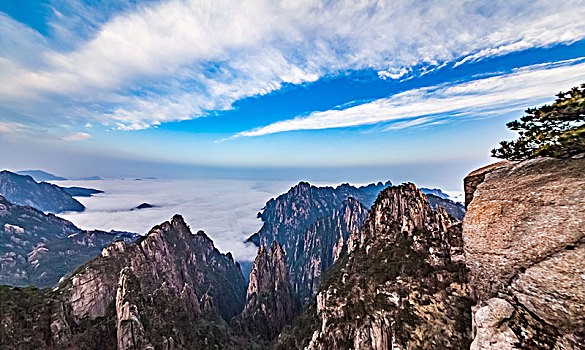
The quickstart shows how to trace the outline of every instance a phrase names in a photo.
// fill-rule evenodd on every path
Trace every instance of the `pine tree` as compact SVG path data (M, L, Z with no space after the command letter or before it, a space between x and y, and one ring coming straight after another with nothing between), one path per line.
M525 110L526 115L517 120L507 123L507 128L519 132L519 138L512 141L501 141L499 148L492 150L492 156L510 160L524 160L542 156L565 158L585 152L585 83L579 87L575 87L568 91L559 93L556 100L553 104Z

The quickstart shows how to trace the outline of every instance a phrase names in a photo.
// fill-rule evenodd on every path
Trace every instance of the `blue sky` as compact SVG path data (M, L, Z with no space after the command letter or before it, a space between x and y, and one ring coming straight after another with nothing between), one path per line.
M0 147L11 150L0 154L0 162L8 169L41 168L64 175L256 177L363 182L391 179L396 182L411 180L422 185L458 189L464 174L490 161L489 152L499 140L513 138L504 123L521 116L524 109L553 101L555 94L585 81L585 1L270 1L266 0L156 1L7 0L0 4Z

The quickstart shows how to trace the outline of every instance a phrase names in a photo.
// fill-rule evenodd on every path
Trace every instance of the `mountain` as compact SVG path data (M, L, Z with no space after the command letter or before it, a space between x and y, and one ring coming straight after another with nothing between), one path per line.
M420 188L420 190L423 194L428 195L430 194L443 199L449 199L449 195L448 195L438 188L425 188L424 187Z
M180 215L153 228L148 235L128 244L119 240L104 248L99 256L82 266L53 289L21 288L0 285L0 349L42 348L47 349L314 349L474 349L584 349L585 340L585 291L583 261L585 254L585 233L583 223L585 215L585 156L562 160L542 158L521 162L504 162L474 171L465 180L467 213L462 223L439 205L434 210L428 198L411 183L382 189L360 225L365 206L352 196L340 199L333 189L323 191L303 182L275 200L263 213L271 224L289 230L290 252L278 240L259 247L247 288L239 266L229 254L221 254L202 230L193 234ZM320 283L298 317L295 287L305 288L319 279ZM63 220L37 211L38 221L49 220L57 237L74 229ZM9 237L20 239L26 228L13 223L3 226ZM0 218L9 215L8 204L0 204ZM326 270L322 261L332 261L332 265ZM299 269L286 265L292 260Z
M78 187L62 187L63 190L69 194L74 197L90 197L94 194L104 193L104 191L90 188Z
M75 178L75 180L102 180L102 178L98 176L89 176L85 177Z
M300 317L277 338L276 349L302 348L309 349L463 349L468 347L471 341L471 303L465 282L465 266L461 233L461 224L453 221L443 209L433 210L422 193L412 183L384 189L370 210L361 231L352 234L348 240L347 253L342 255L325 275L314 300Z
M431 206L435 211L438 207L442 207L448 214L452 216L456 219L460 221L464 219L465 213L465 206L461 203L453 201L449 199L440 197L432 194L426 194L426 198Z
M476 332L471 349L585 349L585 156L566 159L539 158L522 162L501 162L474 171L465 178L465 185L468 210L463 225L470 292L476 305L472 310Z
M60 181L67 180L66 178L60 177L44 171L40 170L25 170L21 171L15 172L20 175L26 175L31 176L34 180L38 182L47 181Z
M0 284L8 284L18 286L34 285L40 287L50 287L56 285L61 278L100 253L102 248L117 240L124 240L129 242L135 239L137 235L123 232L111 233L100 231L83 231L68 221L51 214L46 214L32 207L15 205L0 196Z
M350 233L358 230L365 219L368 207L372 204L380 191L387 186L391 186L390 182L357 187L346 184L335 187L317 187L305 182L301 182L286 193L274 199L269 200L259 217L264 221L262 228L247 240L259 246L270 246L273 241L279 242L284 250L292 286L296 297L304 304L312 297L320 281L321 274L328 269L339 255Z
M274 241L268 251L264 246L260 247L251 272L247 291L246 304L242 313L235 318L232 324L236 330L244 335L267 340L271 340L279 334L283 327L291 322L296 315L296 307L294 301L285 261L285 254L279 243Z
M0 287L0 297L3 303L0 313L2 322L0 348L87 349L170 349L194 348L209 349L234 349L241 348L233 336L227 322L245 307L246 285L238 265L229 254L221 254L202 230L193 234L180 215L175 215L172 219L152 228L148 235L130 244L118 241L103 249L100 256L81 267L54 290L45 289Z
M269 201L259 216L264 222L262 228L247 240L259 245L269 246L273 241L278 241L286 252L287 264L294 293L303 306L315 295L323 273L331 267L344 249L350 234L358 232L366 218L368 209L372 204L380 191L392 184L388 182L356 187L346 184L335 187L316 187L302 181L283 195ZM459 221L464 217L464 205L429 194L427 198L432 208L442 207Z
M82 211L85 209L83 205L72 197L70 194L58 186L44 182L37 183L31 176L25 175L20 175L7 171L0 171L0 195L4 197L9 201L15 204L26 206L30 206L46 212L58 213L66 211Z

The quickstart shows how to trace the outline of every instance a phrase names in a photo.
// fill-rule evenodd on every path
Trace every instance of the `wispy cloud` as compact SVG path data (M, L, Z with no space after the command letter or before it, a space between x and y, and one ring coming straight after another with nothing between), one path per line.
M523 110L527 107L550 101L558 91L568 89L585 81L585 58L554 63L531 66L516 70L511 73L461 83L447 84L411 90L389 97L343 109L314 112L307 116L276 122L266 126L236 134L232 138L247 136L259 136L295 130L314 130L369 125L385 122L391 122L385 131L430 124L446 118L481 117L518 110Z
M71 133L68 135L63 137L64 140L69 141L79 141L86 140L91 138L91 135L87 133L83 132L73 132L75 133Z
M387 3L383 1L309 1L305 2L257 0L182 1L173 0L139 6L118 6L125 11L116 15L112 13L88 21L90 28L79 28L80 18L67 17L62 23L52 22L53 28L63 41L48 41L36 32L17 23L7 16L0 14L0 104L25 121L41 123L98 123L121 129L140 129L165 122L195 118L213 110L230 109L234 101L250 96L266 94L279 89L286 83L297 84L314 81L325 75L347 70L368 68L378 70L383 78L403 77L412 67L425 66L425 72L446 62L472 61L534 47L542 47L560 43L570 43L585 37L585 3L581 1L558 3L547 1L424 2L406 1ZM385 106L370 105L378 113ZM80 12L91 12L82 6ZM75 38L76 31L84 34Z
M22 124L14 122L4 122L0 121L0 133L14 133L21 129L23 126Z

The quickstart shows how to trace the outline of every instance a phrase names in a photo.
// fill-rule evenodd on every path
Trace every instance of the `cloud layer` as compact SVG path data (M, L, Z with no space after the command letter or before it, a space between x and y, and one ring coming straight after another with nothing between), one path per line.
M213 110L229 109L234 101L250 96L266 94L279 89L286 83L300 84L351 69L372 69L380 71L380 77L389 79L415 74L418 68L431 69L447 62L468 62L530 48L572 42L585 38L585 2L510 1L425 1L333 1L207 0L201 1L172 0L137 6L120 6L126 10L116 15L108 14L101 22L92 18L88 28L79 28L80 18L64 18L54 25L55 37L50 39L0 13L0 105L6 117L47 125L83 126L87 121L122 129L140 129L165 122L195 118ZM77 28L83 35L77 36L68 28ZM84 8L80 15L90 16L91 12ZM375 112L384 107L371 105Z
M526 67L508 74L459 83L441 85L411 90L389 97L343 109L314 112L307 116L281 121L253 130L238 133L233 137L250 136L259 136L282 132L300 130L313 130L368 125L386 122L390 124L383 129L386 131L433 124L443 123L445 118L460 118L467 117L478 118L515 111L521 111L530 106L535 106L550 101L559 91L568 89L585 81L585 58L567 61Z
M141 180L128 179L122 180L78 181L58 181L58 185L90 187L104 190L105 193L89 197L77 197L87 208L84 212L61 215L83 229L122 230L146 234L153 226L168 220L176 213L182 214L193 231L202 229L213 239L216 246L223 252L231 251L238 260L253 261L256 255L256 247L242 242L261 227L261 221L255 216L268 200L288 190L293 184L289 182L229 180L159 180L145 179ZM156 206L150 209L130 210L144 201Z

